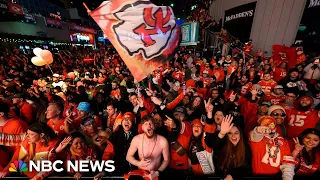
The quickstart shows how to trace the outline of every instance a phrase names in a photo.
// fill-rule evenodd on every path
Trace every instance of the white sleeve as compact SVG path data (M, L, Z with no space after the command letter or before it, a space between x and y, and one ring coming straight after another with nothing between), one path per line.
M255 142L259 142L263 139L264 135L257 132L257 127L255 127L254 130L253 129L250 133L250 141Z
M293 180L294 174L295 176L294 167L295 167L294 164L282 164L284 165L280 165L280 168L282 172L282 179L285 180Z

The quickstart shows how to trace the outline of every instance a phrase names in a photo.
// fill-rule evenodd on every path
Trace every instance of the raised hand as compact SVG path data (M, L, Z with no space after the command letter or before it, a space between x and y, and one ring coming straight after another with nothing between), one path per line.
M269 127L262 126L258 126L257 128L257 132L260 134L268 135L272 132L271 131Z
M151 97L151 100L154 104L159 105L163 102L158 98L156 97Z
M237 94L237 93L232 92L230 96L229 95L229 100L230 102L234 102L235 98L236 100Z
M176 128L176 124L175 124L174 120L166 115L167 120L164 121L164 125L167 126L171 128Z
M250 91L252 95L252 96L256 96L258 93L258 91L255 86L253 86Z
M233 116L229 115L228 115L224 117L221 124L221 128L220 133L223 135L227 134L228 133L229 133L232 128L234 124L232 123L233 119Z
M303 150L304 146L305 145L301 145L299 141L299 138L297 137L295 138L293 138L293 140L295 144L295 150L299 152L302 150Z
M205 101L204 99L205 108L207 112L213 112L213 105L211 103L211 98L209 98L208 101Z
M59 145L56 149L56 153L58 153L62 151L71 141L72 140L72 136L69 136L65 138L64 139Z
M138 99L137 97L137 102L139 106L140 107L144 107L144 103L143 99L139 97Z

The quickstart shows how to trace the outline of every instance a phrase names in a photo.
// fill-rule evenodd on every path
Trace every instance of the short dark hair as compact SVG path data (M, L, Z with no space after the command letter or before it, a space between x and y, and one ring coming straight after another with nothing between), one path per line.
M129 94L129 98L132 96L136 96L138 95L134 92L130 93Z
M118 109L118 105L116 101L112 101L108 103L107 105L108 106L106 107L111 106L115 109Z
M0 101L0 112L2 112L6 115L4 116L8 116L10 109L10 107L8 103L4 102L1 100Z
M148 121L152 121L154 124L154 120L153 117L149 115L144 115L146 116L143 116L140 122L140 124L143 124Z

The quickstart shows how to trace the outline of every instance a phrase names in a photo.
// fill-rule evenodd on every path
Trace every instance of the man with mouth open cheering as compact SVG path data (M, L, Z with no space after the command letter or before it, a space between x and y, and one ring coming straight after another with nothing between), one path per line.
M142 176L146 180L157 180L161 172L165 170L169 163L169 145L167 139L162 136L155 134L155 128L152 116L144 116L141 121L143 133L138 135L134 137L132 141L126 157L127 161L132 164L138 167L140 170L135 170L130 172L124 176L124 179L129 179L130 176ZM138 150L139 160L135 159L134 155ZM162 157L163 159L162 164L161 161Z

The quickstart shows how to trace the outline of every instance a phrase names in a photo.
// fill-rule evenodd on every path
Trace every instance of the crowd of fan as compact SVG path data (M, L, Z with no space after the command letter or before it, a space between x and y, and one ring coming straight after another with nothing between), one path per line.
M261 175L277 176L282 173L283 179L291 179L294 174L318 177L320 168L320 151L319 147L320 133L316 127L319 123L320 75L320 66L319 59L310 57L307 61L290 68L286 62L278 64L260 54L245 60L242 55L232 57L227 55L218 59L207 59L191 55L187 49L181 48L172 60L155 70L153 74L140 83L136 83L132 75L111 45L99 51L88 52L74 49L55 56L56 61L51 66L36 67L29 60L28 56L16 49L4 52L1 58L0 78L1 82L0 93L0 177L17 176L8 172L11 162L19 158L25 161L46 158L52 160L112 160L116 161L114 173L98 172L82 173L74 172L54 173L29 172L25 173L29 178L42 179L48 176L72 176L77 179L83 176L94 176L98 178L111 175L121 176L137 168L140 164L128 163L126 156L132 140L137 134L148 133L144 123L151 119L151 129L169 141L170 157L168 167L157 175L168 176L207 175L221 177L228 180ZM82 61L84 54L88 54L94 61ZM203 168L203 160L210 165L207 169ZM207 156L199 157L199 152L206 152Z

